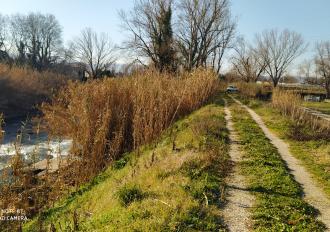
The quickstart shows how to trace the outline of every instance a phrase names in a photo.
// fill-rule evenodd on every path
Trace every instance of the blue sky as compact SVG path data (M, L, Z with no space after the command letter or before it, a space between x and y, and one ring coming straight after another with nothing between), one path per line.
M310 45L310 49L301 59L312 56L312 50L316 41L323 40L330 40L330 0L231 0L233 16L237 17L238 23L238 32L249 40L253 40L255 34L265 29L273 28L282 29L287 28L301 33ZM5 14L37 12L54 14L63 27L63 32L64 40L66 41L79 34L80 30L86 27L91 27L97 31L102 32L107 32L115 43L119 44L125 37L121 30L118 15L118 11L121 9L127 10L132 8L134 0L0 0L0 13Z
M4 14L27 13L32 12L49 13L54 14L62 26L64 39L66 41L79 34L82 29L86 27L90 27L99 32L104 32L108 33L114 42L119 43L124 39L120 29L120 23L118 15L118 11L121 9L130 9L133 5L133 0L57 0L0 0L0 13Z
M232 0L232 14L238 17L238 32L253 41L255 34L269 28L288 29L293 30L302 34L306 42L310 43L312 49L313 45L316 41L323 40L330 40L330 16L329 12L330 8L330 0Z

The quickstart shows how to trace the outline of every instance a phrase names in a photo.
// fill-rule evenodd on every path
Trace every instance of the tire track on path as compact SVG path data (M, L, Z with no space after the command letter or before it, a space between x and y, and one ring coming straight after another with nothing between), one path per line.
M226 197L227 203L223 211L224 215L224 219L229 231L237 232L241 232L250 231L252 226L250 214L250 208L253 206L254 198L252 194L246 190L246 184L245 177L240 174L239 168L237 164L242 160L242 157L239 145L239 141L237 133L234 128L231 113L229 108L225 99L225 116L227 124L227 128L230 133L230 142L231 142L229 154L233 163L234 167L232 172L226 181L227 183L227 192Z
M266 136L278 150L282 158L287 164L292 174L297 182L302 186L304 194L303 199L319 211L318 219L324 223L328 229L327 231L330 231L330 201L324 193L322 189L317 186L309 173L305 169L301 164L299 160L294 157L290 152L288 144L281 139L270 131L265 124L259 115L253 110L236 99L232 97L234 101L246 109L254 120L259 126L263 131Z

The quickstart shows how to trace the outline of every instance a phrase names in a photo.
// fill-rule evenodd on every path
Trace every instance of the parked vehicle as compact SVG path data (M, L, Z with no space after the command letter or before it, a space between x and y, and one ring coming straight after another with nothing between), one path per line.
M238 92L238 88L234 86L228 86L226 90L226 93L237 93Z

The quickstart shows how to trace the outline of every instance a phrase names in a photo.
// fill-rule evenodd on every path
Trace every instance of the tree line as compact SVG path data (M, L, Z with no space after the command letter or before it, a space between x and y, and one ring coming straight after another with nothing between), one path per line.
M111 65L114 64L114 46L111 42L110 38L104 33L97 34L92 29L88 28L82 30L80 35L72 39L67 47L63 46L62 32L62 28L55 16L51 14L30 13L26 15L18 14L10 16L6 16L0 15L0 62L12 65L27 67L40 71L51 70L58 72L70 73L78 70L86 72L92 78L97 78L109 72Z
M98 78L108 71L116 59L116 51L123 49L130 52L140 64L153 66L162 72L176 72L182 70L190 70L200 67L212 67L216 72L220 72L225 51L231 46L235 35L236 23L231 16L229 0L212 0L208 1L196 0L136 0L131 11L121 11L120 16L129 38L120 46L115 46L106 34L98 34L89 28L85 29L64 48L62 38L62 29L56 18L52 15L31 13L27 15L0 16L0 58L2 62L6 61L18 65L27 65L38 70L48 69L59 64L76 62L85 65L88 75L93 78Z
M220 75L225 55L228 50L233 50L230 60L232 71L243 80L247 82L255 82L264 76L269 76L275 86L282 81L293 61L305 51L307 46L300 34L289 30L267 30L256 36L253 44L236 35L236 19L231 15L230 6L230 0L135 0L133 9L118 13L128 38L119 46L112 43L110 37L104 33L97 33L89 28L83 29L81 33L70 41L68 46L63 46L62 28L55 16L50 14L31 13L27 15L0 16L0 61L22 66L29 66L38 70L78 66L86 72L90 78L97 78L112 75L112 70L116 61L117 53L129 52L124 55L134 56L134 61L125 68L130 69L134 62L138 66L153 66L161 72L179 72L184 69L190 71L200 67L211 68ZM307 80L316 80L309 77L312 65L315 75L319 76L320 84L325 86L330 97L330 42L321 42L316 45L314 61L300 67L301 73L305 75Z
M275 87L281 82L288 73L288 69L295 59L304 53L309 45L304 42L302 35L293 31L286 30L280 31L274 29L272 30L267 30L262 33L255 36L255 40L253 44L247 42L242 37L237 39L234 48L234 53L231 58L232 72L238 76L242 80L246 82L255 82L261 79L262 75L269 76ZM324 87L327 93L327 97L330 98L330 40L316 43L314 51L315 55L311 60L305 61L298 67L299 71L298 74L303 78L302 82L309 84L319 85Z
M62 43L62 36L61 38L62 31L61 27L55 16L48 14L31 13L27 15L16 14L10 17L0 15L0 60L19 65L28 65L39 70L46 69L59 58L60 50Z

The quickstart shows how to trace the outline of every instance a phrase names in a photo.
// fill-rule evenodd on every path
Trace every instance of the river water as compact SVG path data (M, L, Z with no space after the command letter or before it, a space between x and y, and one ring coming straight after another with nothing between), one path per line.
M23 156L26 161L35 162L45 159L48 156L52 157L65 156L67 155L70 149L71 145L71 140L65 139L56 139L50 140L45 132L42 132L38 134L34 133L32 122L19 118L7 120L3 128L5 132L4 137L0 145L0 169L3 169L9 163L11 158L18 152Z

